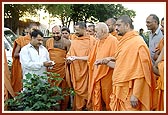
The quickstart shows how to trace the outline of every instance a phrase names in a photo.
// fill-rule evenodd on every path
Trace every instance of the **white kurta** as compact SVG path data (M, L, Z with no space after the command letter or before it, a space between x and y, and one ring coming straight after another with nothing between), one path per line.
M44 46L40 45L42 46L39 46L39 55L36 49L29 43L30 44L28 44L21 49L20 54L20 60L22 68L23 79L27 78L24 76L28 73L32 74L41 75L39 76L43 75L43 72L46 72L46 68L43 64L43 62L48 61L50 60L48 51L47 50Z

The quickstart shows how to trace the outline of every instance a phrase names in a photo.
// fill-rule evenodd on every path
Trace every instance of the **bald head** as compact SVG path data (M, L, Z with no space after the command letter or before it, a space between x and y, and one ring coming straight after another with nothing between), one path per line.
M117 23L115 22L117 21L113 18L110 18L105 21L107 22L111 22L113 24Z
M101 39L105 37L106 36L108 36L109 30L107 25L103 22L98 22L100 23L96 24L95 29L96 33L96 37L99 39Z
M59 41L61 38L61 30L60 26L57 25L53 27L52 30L52 37L57 41Z
M60 26L59 25L55 25L52 29L53 30L54 29L61 30Z
M111 18L107 19L105 23L106 23L109 29L109 33L113 32L114 30L115 32L115 28L116 20L114 18Z
M100 30L104 33L108 33L109 31L107 26L104 22L100 22L96 25L95 29L96 28Z
M133 29L134 29L134 27L132 23L133 22L131 18L127 15L124 15L119 18L117 19L120 20L124 23L127 24L129 24L130 28Z
M130 17L126 15L124 15L119 18L118 19L116 23L116 30L118 34L118 35L123 36L128 32L133 30L134 26L133 27L132 21Z

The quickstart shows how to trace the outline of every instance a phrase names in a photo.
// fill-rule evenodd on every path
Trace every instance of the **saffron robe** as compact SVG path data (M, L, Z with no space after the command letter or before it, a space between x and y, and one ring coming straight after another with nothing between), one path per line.
M15 95L15 94L12 87L11 83L11 79L8 66L6 54L4 49L4 100L5 102L8 98L9 100L9 93L13 98ZM4 110L7 110L7 106L6 107L5 105Z
M12 53L12 60L13 58L11 73L11 80L13 89L15 93L20 92L22 89L22 85L23 87L22 80L23 78L22 73L21 64L19 60L19 57L15 58L14 55L15 50L18 44L19 45L20 45L21 48L29 43L31 39L29 35L25 36L21 36L15 40Z
M160 111L164 111L164 78L165 80L164 75L164 55L163 53L162 59L158 64L159 73L160 75L158 79L157 80L157 85L156 89L158 90L158 99L157 97L158 100L157 105L157 109L156 110ZM165 38L161 39L159 43L157 48L156 49L161 51L164 46L164 39Z
M137 31L130 31L125 34L120 40L118 46L115 56L116 61L115 66L113 73L112 80L113 81L112 88L112 92L110 98L110 107L112 111L148 111L153 110L156 106L156 102L154 102L155 97L155 80L154 75L152 71L152 64L150 56L149 50L144 42L140 37ZM132 107L130 103L130 99L131 95L134 95L138 100L138 106L135 108Z
M61 75L58 77L63 78L63 80L55 82L56 81L49 81L53 86L53 83L56 83L55 86L58 86L63 89L68 88L68 87L65 77L66 79L65 74L65 64L66 52L67 54L66 50L65 50L58 48L54 48L54 38L49 38L46 42L46 48L47 48L49 53L50 59L51 60L55 62L55 64L52 69L47 69L48 72L51 72L56 73ZM66 110L68 105L69 97L70 96L65 96L64 99L65 97L64 101L61 102L61 110Z
M88 84L89 74L87 61L79 60L75 60L70 64L70 68L69 73L71 74L67 77L71 78L72 87L74 88L75 93L76 93L74 97L74 101L73 110L82 110L82 108L86 105L88 98ZM95 39L93 37L89 36L82 36L84 37L80 37L71 41L71 46L67 55L67 57L70 56L77 56L81 57L84 56L88 56L93 47L94 43L95 43Z
M111 32L112 35L117 38L118 41L122 36L119 36L117 32L115 31Z
M97 68L94 64L94 63L97 59L101 59L107 57L114 57L115 52L117 48L118 42L118 41L115 37L110 34L108 34L110 35L106 38L99 40L97 40L96 44L93 49L90 55L89 56L88 62L89 66L89 85L88 90L89 94L88 98L88 105L90 105L89 103L92 103L93 109L95 111L101 111L102 109L102 102L103 100L106 106L106 110L110 110L109 104L110 102L110 97L109 99L112 89L112 78L113 68L111 68L106 65L99 65Z
M70 34L69 39L72 40L79 38L74 34Z

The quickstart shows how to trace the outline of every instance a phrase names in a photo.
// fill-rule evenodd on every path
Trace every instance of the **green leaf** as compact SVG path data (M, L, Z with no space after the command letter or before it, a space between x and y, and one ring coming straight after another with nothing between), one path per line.
M45 82L42 80L44 80L48 77L44 76L41 76L28 74L26 75L29 80L26 79L24 82L24 86L25 90L17 94L19 95L12 99L9 99L4 103L9 106L8 110L12 110L33 111L46 111L54 109L55 106L60 104L58 104L59 101L64 99L64 95L69 95L71 90L72 89L66 89L68 91L63 91L66 90L61 88L62 87L55 86L51 87L51 85L49 82ZM56 79L60 79L59 77Z
M45 102L47 99L47 95L43 95L42 97L44 100Z
M27 78L28 80L32 78L32 74L29 73L24 76L26 76L26 80Z

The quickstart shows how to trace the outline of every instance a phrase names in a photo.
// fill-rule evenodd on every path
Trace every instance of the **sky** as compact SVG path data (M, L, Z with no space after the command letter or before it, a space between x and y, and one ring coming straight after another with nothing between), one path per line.
M156 14L159 18L160 21L164 16L166 19L166 2L125 2L127 3L122 3L122 4L124 7L129 9L130 10L134 10L136 13L136 17L132 20L135 22L133 22L135 30L137 30L137 31L141 28L143 28L145 32L147 31L146 22L146 18L151 14Z

